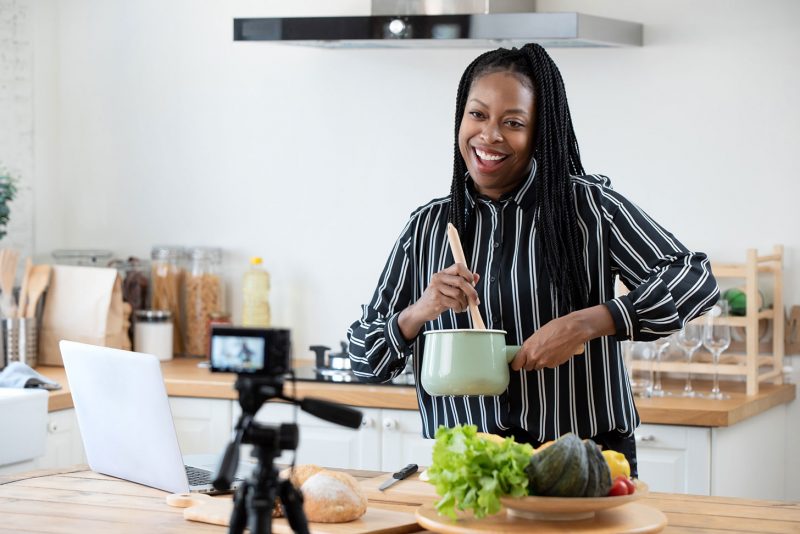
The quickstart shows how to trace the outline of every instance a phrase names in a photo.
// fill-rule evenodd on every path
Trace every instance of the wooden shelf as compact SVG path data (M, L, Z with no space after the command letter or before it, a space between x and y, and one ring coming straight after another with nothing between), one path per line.
M713 319L719 323L744 329L744 342L732 343L730 352L723 353L717 368L718 374L725 377L745 377L747 395L757 395L760 382L771 380L778 384L783 384L783 371L785 319L782 294L783 290L783 245L775 245L771 254L759 256L756 249L747 249L745 264L712 264L712 272L716 278L744 278L744 291L746 298L746 315ZM655 369L667 372L715 373L715 366L709 361L711 356L698 353L692 363L667 361L656 364ZM773 301L772 308L759 310L759 276L762 272L772 275ZM759 323L763 320L772 321L773 326L771 343L766 346L760 342ZM651 362L636 361L632 367L641 370L649 370ZM707 315L694 320L698 324L704 324L710 319Z

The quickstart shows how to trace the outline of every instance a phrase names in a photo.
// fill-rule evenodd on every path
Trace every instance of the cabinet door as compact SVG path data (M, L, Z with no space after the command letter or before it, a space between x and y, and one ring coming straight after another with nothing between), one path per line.
M636 430L637 457L639 478L648 484L650 491L710 495L710 428L643 424Z
M191 454L221 454L224 450L231 438L231 401L223 399L209 399L178 397L170 397L169 401L181 451L184 455Z
M381 470L394 472L410 463L415 463L422 467L431 466L434 440L422 438L421 420L418 411L382 409L381 413L382 439L382 453Z
M326 467L376 470L380 468L380 446L379 409L359 408L364 417L361 428L357 430L336 425L310 415L297 409L297 423L299 430L299 441L295 463L311 463ZM258 422L278 427L281 423L291 423L295 421L295 407L284 403L266 403L255 416ZM275 462L288 465L293 457L293 452L285 450ZM236 420L241 412L238 405L234 409ZM244 446L241 455L250 455Z
M48 422L45 454L38 459L37 465L39 469L66 467L86 462L83 445L74 408L52 412L48 416Z
M712 475L711 494L717 496L777 500L790 499L785 492L785 483L787 479L796 479L798 474L786 461L785 437L787 431L797 424L786 420L787 405L779 405L755 416L727 427L713 428L712 433Z

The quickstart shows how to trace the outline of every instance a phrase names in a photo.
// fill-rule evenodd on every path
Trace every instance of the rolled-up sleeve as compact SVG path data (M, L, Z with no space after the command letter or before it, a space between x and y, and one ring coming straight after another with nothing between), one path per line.
M385 382L395 377L404 369L406 361L412 350L411 344L404 339L398 324L399 313L411 304L413 292L413 270L409 255L409 249L412 237L412 230L410 222L403 231L394 246L384 268L373 296L368 305L363 305L361 318L353 323L348 330L349 352L353 373L359 380L367 382Z
M611 198L613 215L609 237L612 268L631 292L605 303L615 322L617 338L641 341L651 341L678 331L689 321L703 314L712 307L719 297L719 290L706 255L699 252L691 252L670 233L653 220L637 206L618 194L611 192L607 198Z

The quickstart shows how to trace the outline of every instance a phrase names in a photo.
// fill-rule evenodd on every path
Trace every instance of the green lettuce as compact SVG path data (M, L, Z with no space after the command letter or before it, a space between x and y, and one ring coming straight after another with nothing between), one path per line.
M477 436L477 427L473 425L464 425L451 428L439 427L436 433L436 440L433 450L432 465L428 471L430 481L441 498L435 505L438 513L456 519L456 510L471 510L478 519L499 512L501 507L499 496L521 497L528 495L528 478L524 470L535 450L529 445L516 443L512 438L506 438L501 444Z

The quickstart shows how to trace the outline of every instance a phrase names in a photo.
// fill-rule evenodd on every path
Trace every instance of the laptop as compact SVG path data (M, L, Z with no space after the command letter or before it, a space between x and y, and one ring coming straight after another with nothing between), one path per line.
M220 493L211 486L215 472L214 455L194 455L184 458L181 452L161 371L159 360L153 355L109 348L68 341L60 341L60 347L89 467L94 471L174 493ZM241 463L232 490L241 482L241 473L249 467Z

